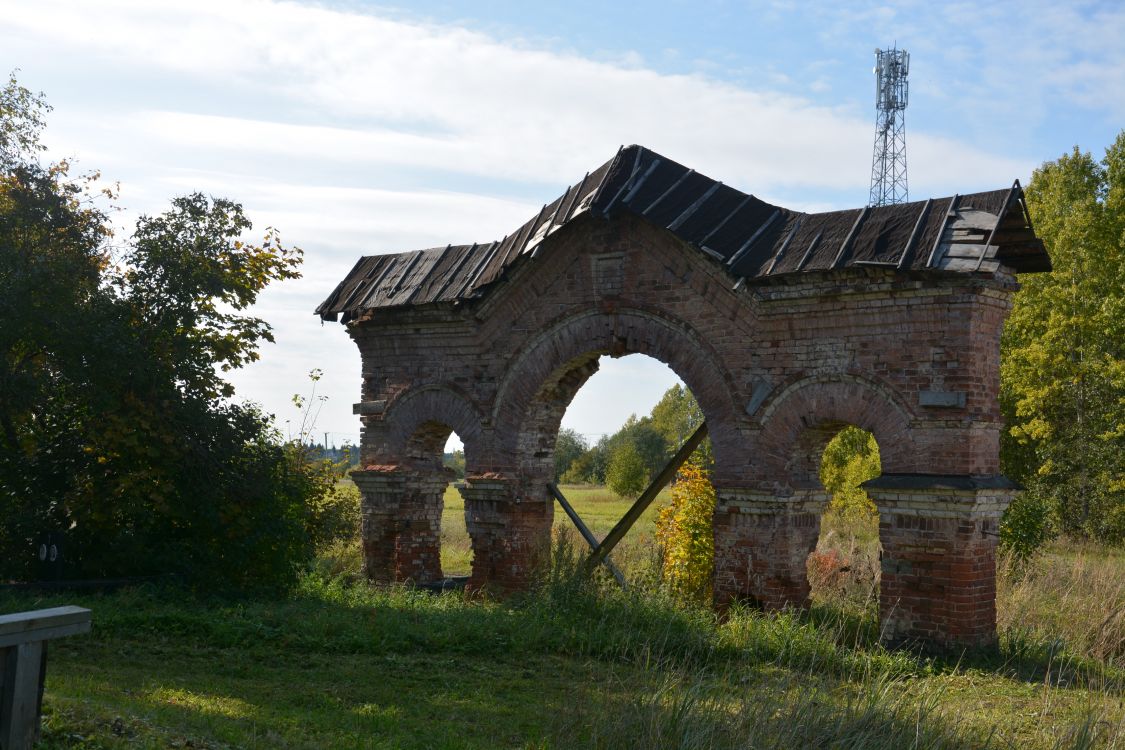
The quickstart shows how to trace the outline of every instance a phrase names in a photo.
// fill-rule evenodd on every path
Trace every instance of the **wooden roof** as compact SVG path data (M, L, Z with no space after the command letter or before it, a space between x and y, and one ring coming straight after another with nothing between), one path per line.
M1018 272L1050 271L1051 263L1042 242L1035 236L1018 180L1010 188L888 206L819 213L801 213L770 204L718 182L638 145L621 148L615 157L587 175L512 234L490 244L452 245L403 253L363 257L316 311L323 319L353 319L365 310L465 300L480 297L515 264L536 255L547 238L587 212L606 219L623 212L633 213L670 232L725 267L736 285L748 280L866 265L913 271L992 273L1002 264Z

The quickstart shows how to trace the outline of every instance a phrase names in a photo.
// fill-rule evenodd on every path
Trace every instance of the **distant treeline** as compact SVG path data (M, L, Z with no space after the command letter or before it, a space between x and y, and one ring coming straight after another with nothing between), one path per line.
M666 464L672 456L703 421L702 411L689 390L678 383L668 390L647 416L631 415L617 432L603 437L592 446L576 431L566 428L560 431L555 449L556 479L564 483L605 484L621 495L638 494ZM706 440L699 450L699 458L704 465L710 464L710 443Z

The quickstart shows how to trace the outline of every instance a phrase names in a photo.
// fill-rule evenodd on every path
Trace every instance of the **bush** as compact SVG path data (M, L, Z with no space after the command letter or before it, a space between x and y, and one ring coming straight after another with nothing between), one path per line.
M1006 511L1000 524L1000 536L1001 546L1018 561L1024 561L1028 559L1048 541L1056 535L1056 520L1054 516L1054 505L1050 500L1035 492L1025 492L1018 495Z
M648 479L648 475L644 462L636 448L631 442L623 442L612 452L606 472L606 483L613 492L622 497L635 496L645 489Z
M329 465L320 469L328 473L324 480L331 483L321 494L312 496L308 502L308 512L306 525L311 543L318 551L337 543L357 540L359 534L361 513L360 506L360 493L355 484L348 480L338 478L335 465L328 462L323 462Z
M712 591L712 571L714 558L713 515L717 497L705 470L692 459L680 468L671 491L672 498L669 504L660 510L656 526L656 537L663 550L662 576L665 583L678 599L701 604L710 602Z

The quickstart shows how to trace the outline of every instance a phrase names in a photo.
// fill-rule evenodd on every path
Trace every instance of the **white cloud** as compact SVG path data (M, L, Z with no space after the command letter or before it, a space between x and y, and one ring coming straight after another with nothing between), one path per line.
M501 41L460 28L271 0L196 0L180 3L110 0L93 3L39 0L6 4L0 38L28 69L53 70L88 87L59 103L48 135L125 182L125 203L138 211L157 211L163 195L199 189L240 199L258 226L277 225L286 240L306 249L305 279L267 292L257 313L273 321L279 344L265 349L262 362L235 376L241 391L284 417L290 393L303 388L302 373L318 365L327 371L322 385L334 397L322 418L329 430L343 432L356 424L348 408L358 389L358 361L340 326L321 328L311 312L360 254L497 238L519 226L542 203L610 157L619 144L636 142L766 199L781 193L804 196L795 207L826 207L827 195L852 194L856 205L866 198L872 123L844 109L766 90L753 90L700 75L665 75L641 67L641 57L622 55L613 63ZM1000 187L1029 172L1030 161L1000 157L963 143L913 130L910 135L911 193L918 196ZM870 24L889 24L887 12L871 12ZM414 185L394 185L395 176L410 172ZM1078 69L1059 69L1060 81ZM455 182L461 192L437 189Z

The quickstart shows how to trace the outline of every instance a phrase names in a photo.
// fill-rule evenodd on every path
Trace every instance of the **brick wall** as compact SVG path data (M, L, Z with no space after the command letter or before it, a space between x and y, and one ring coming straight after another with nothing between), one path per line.
M1010 274L904 273L876 267L790 275L736 285L722 265L630 214L610 220L590 217L574 221L547 239L534 259L528 255L482 298L474 302L379 310L348 325L363 359L360 413L363 467L403 467L397 493L415 499L410 482L432 482L438 440L454 429L466 444L466 514L474 547L473 586L523 587L548 540L554 505L546 492L559 422L575 393L597 369L598 356L649 355L669 365L692 391L706 414L716 460L716 603L748 598L768 607L803 604L808 592L803 561L816 540L822 504L815 476L816 451L844 424L856 424L876 435L886 473L973 477L997 475L1000 420L997 402L999 335L1014 284ZM427 563L405 565L396 549L414 532L387 532L394 514L425 517L428 500L387 501L390 484L361 483L365 506L364 544L368 570L374 580L433 574ZM988 612L980 608L965 616L975 625L923 614L902 633L940 633L975 642ZM972 570L988 598L993 574L989 555L982 551ZM904 525L901 532L888 530L884 545L931 533Z

